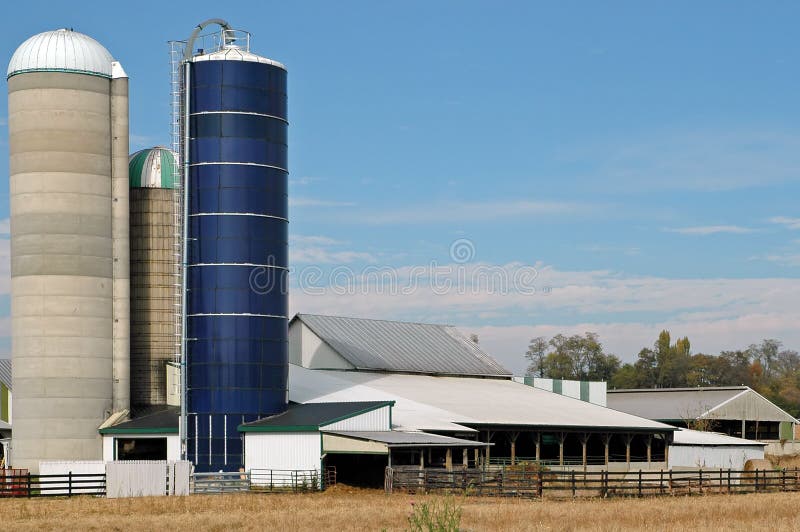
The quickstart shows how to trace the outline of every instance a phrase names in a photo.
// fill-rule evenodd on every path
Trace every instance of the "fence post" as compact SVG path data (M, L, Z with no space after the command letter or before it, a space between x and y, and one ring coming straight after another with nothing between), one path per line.
M544 497L543 496L543 473L540 469L537 473L537 496L540 498Z
M642 471L643 470L639 469L638 474L638 497L642 497Z
M722 491L723 481L723 473L721 468L720 467L719 474L719 493L723 492Z
M663 467L661 470L660 468L659 485L659 494L663 494Z
M576 485L575 472L573 469L571 472L571 481L572 497L575 498L576 496Z
M755 472L755 492L758 492L758 470L756 467Z
M702 469L703 468L699 469L699 493L702 494L703 492L703 473Z
M786 491L786 470L784 467L781 471L781 491Z
M72 493L72 471L69 471L68 476L68 497L71 497Z
M28 471L27 476L27 495L29 499L31 496L31 476L30 471Z
M669 487L670 495L674 495L673 488L673 472L671 468L669 470Z
M730 467L727 471L727 493L730 494L731 492L731 471Z

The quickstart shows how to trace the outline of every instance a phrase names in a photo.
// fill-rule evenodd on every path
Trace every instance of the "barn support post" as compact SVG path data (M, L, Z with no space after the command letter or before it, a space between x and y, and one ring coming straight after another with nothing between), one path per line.
M629 433L624 435L624 439L626 447L626 464L630 466L631 458L631 443L634 436L634 435Z
M602 438L604 446L604 462L607 467L609 464L609 453L610 443L612 435L610 433L602 434Z
M424 469L425 465L424 453L424 449L421 449L420 452L420 469Z
M448 471L452 471L452 460L453 456L452 449L448 447L446 450L445 465L445 469Z
M478 468L480 464L480 448L476 447L474 450L474 457L475 467Z
M491 446L487 445L485 453L485 460L486 466L490 466L490 447ZM491 441L494 436L494 432L488 431L486 431L486 441L487 443L491 443Z
M588 441L590 437L590 433L582 433L580 438L582 446L582 461L584 472L586 472L588 463L587 454L587 449Z
M516 440L518 439L520 432L516 431L512 431L506 434L509 439L510 443L510 450L511 466L515 465L516 461Z
M559 446L559 465L564 466L564 443L567 436L567 433L562 432L558 434Z
M467 447L462 450L462 462L464 469L467 469L469 465L469 460L468 451Z
M534 436L535 446L535 459L537 463L540 462L541 456L541 433L537 432L536 432Z
M746 439L746 420L744 419L742 419L741 424L741 438Z
M647 437L646 444L647 454L647 458L648 468L651 464L652 452L652 441L653 437L651 433Z

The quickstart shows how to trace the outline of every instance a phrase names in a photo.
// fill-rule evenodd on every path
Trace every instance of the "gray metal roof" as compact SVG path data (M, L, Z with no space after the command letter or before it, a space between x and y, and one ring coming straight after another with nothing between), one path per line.
M0 381L4 384L10 389L12 389L12 363L11 359L0 358Z
M607 407L650 419L664 421L683 421L701 418L772 421L794 421L793 417L747 386L726 387L645 389L609 390L607 394Z
M380 408L394 405L394 401L360 401L356 402L333 402L300 404L290 403L286 411L282 413L240 425L238 431L245 432L276 431L316 431L321 427L345 419Z
M415 446L440 446L463 447L484 447L490 445L484 442L463 439L421 432L383 431L326 431L326 433L338 435L356 439L372 441L386 444L390 447Z
M494 376L511 376L510 372L452 326L306 314L297 314L293 320L300 320L334 350L357 369L447 375Z

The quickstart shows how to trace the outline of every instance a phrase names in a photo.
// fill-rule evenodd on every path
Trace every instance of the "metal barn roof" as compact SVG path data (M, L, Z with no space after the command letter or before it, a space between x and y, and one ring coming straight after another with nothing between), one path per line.
M428 430L454 432L471 432L490 425L571 429L671 432L676 428L661 423L531 387L506 379L496 379L330 370L312 370L289 364L289 392L291 401L307 403L319 403L328 401L391 400L396 402L392 412L392 429L409 431Z
M674 439L671 445L695 446L716 446L720 447L739 446L750 446L763 447L767 445L766 443L739 438L713 432L709 432L686 429L681 428L674 433Z
M103 427L98 431L102 434L178 434L180 410L179 407L168 406L161 409L151 410L147 413L134 418L108 427Z
M473 440L469 440L440 435L421 432L379 431L331 431L326 434L334 434L350 438L377 442L386 444L390 447L419 446L432 447L437 446L460 447L486 447L492 445L487 443Z
M298 431L315 431L326 425L394 404L392 401L356 401L354 402L337 402L302 404L289 404L286 412L252 422L246 423L239 426L240 432L275 432Z
M607 396L607 405L611 408L650 419L665 421L683 421L702 418L740 420L779 421L798 422L793 417L747 386L728 387L644 389L609 390Z
M299 320L356 369L365 370L432 374L506 377L512 374L453 326L306 314L297 314L291 321Z
M7 388L12 389L12 363L11 359L0 358L0 382L6 385Z

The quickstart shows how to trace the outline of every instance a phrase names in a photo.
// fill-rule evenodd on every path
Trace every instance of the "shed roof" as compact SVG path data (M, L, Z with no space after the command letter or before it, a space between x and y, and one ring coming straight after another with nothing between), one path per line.
M301 321L356 369L413 373L480 376L510 377L511 373L453 326L307 314L297 314L291 321Z
M290 403L286 411L282 413L255 421L239 425L239 432L289 432L316 431L327 425L387 406L394 406L394 401L357 401L355 402L335 402L304 404Z
M663 421L684 421L688 419L718 419L798 422L796 419L747 386L727 387L681 388L609 390L607 396L607 404L611 408L648 418Z
M12 360L10 359L0 358L0 382L6 385L7 388L12 389Z
M422 446L428 447L435 446L464 447L484 447L493 445L489 443L421 432L385 431L331 431L326 433L328 433L356 439L385 443L389 447Z
M485 426L530 427L571 429L618 430L648 432L670 432L676 429L661 423L531 387L506 379L496 379L356 371L312 370L289 364L289 387L290 399L297 402L314 403L329 401L380 399L396 401L392 414L393 429L406 431L425 430L456 432L472 432Z
M724 434L686 429L680 429L674 433L674 439L671 445L695 446L716 446L720 447L739 446L756 446L763 447L767 445L766 443L728 436Z
M162 409L155 410L111 426L102 428L98 431L102 434L177 434L179 426L180 407L167 406Z

